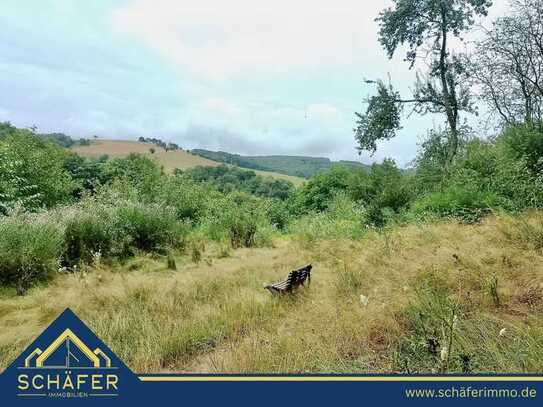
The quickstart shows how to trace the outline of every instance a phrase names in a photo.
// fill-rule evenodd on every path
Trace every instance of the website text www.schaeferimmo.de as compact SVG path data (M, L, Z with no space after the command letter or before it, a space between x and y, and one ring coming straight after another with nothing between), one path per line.
M450 385L442 388L407 388L404 393L406 398L491 398L532 399L537 397L537 392L536 388L527 386L522 388L511 387L511 388L485 386L481 387L465 386Z

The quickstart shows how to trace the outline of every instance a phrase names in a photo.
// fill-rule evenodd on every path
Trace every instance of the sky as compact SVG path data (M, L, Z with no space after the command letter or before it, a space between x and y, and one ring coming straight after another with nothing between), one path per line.
M319 156L370 163L389 157L404 167L414 158L418 144L431 128L443 126L442 116L403 117L403 128L395 140L380 143L376 153L358 155L354 139L355 111L365 111L363 100L375 90L363 80L392 77L393 85L404 94L409 93L415 74L403 60L403 51L390 60L378 42L376 16L390 1L255 0L93 0L2 0L0 18L0 121L9 121L19 127L37 126L39 132L62 132L77 138L96 136L113 139L134 139L143 136L175 142L185 149L201 148L253 155L281 154ZM495 0L488 21L506 11L506 0Z

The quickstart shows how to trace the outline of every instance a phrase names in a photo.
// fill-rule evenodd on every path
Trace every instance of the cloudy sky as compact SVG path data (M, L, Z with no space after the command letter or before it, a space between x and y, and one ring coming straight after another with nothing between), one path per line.
M175 142L186 148L220 149L241 154L299 154L370 162L390 156L403 166L413 158L417 143L429 127L442 125L441 117L407 118L399 137L395 140L381 144L375 156L357 154L353 137L354 111L363 110L362 99L372 92L371 85L363 83L363 78L385 78L389 72L395 84L403 93L408 92L415 75L402 60L402 52L390 62L377 42L377 25L373 20L389 1L253 0L93 0L2 0L0 18L0 121L10 121L21 128L36 125L41 132L59 131L78 137L132 138L152 136ZM495 1L492 16L503 13L506 0Z

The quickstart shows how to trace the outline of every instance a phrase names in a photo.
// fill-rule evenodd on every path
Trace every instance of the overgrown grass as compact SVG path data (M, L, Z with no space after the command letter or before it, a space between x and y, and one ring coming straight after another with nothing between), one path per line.
M364 235L366 229L365 222L365 212L361 206L356 204L344 195L338 195L331 203L329 208L324 212L318 213L312 213L295 220L289 228L288 231L302 241L309 245L314 244L317 240L328 239L339 239L344 238L353 239L357 239Z
M384 232L370 230L360 239L316 240L311 247L286 238L275 239L275 247L230 249L229 257L222 256L223 243L208 243L200 248L200 262L194 263L189 249L183 254L170 252L168 258L174 260L177 270L169 269L165 258L140 257L123 266L95 265L75 274L61 276L48 285L32 288L26 297L19 297L11 290L0 291L0 325L8 329L0 330L0 365L4 367L53 319L68 305L134 370L140 372L181 371L204 372L538 372L543 368L543 256L539 250L510 235L510 218L491 217L476 225L452 223L420 224L394 228ZM272 297L261 285L286 277L287 271L310 262L314 265L312 284L291 296ZM488 284L495 276L500 300L495 302ZM532 224L535 213L521 218Z
M467 223L474 223L480 221L484 216L489 214L493 208L497 208L505 206L503 200L494 193L490 191L482 191L475 186L469 187L458 185L452 185L439 192L433 192L425 196L414 202L410 212L418 217L424 217L431 216L455 218Z

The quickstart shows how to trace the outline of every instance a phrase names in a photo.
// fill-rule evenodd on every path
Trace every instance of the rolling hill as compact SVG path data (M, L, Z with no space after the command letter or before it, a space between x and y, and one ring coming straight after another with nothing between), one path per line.
M245 168L257 170L270 171L298 177L309 178L313 176L319 172L324 171L336 165L360 168L367 168L368 166L355 161L332 161L328 158L322 157L294 156L281 155L259 156L245 156L219 151L213 151L202 149L194 149L190 151L204 158Z
M71 149L78 154L89 157L99 157L103 155L107 155L111 157L124 157L131 153L136 153L148 155L153 157L168 171L172 171L177 168L182 170L198 166L218 166L223 162L214 161L198 155L192 154L183 150L167 151L163 148L152 144L126 140L98 140L92 142L88 145L83 146L79 145ZM266 177L271 177L290 181L296 185L301 185L304 181L302 178L285 174L250 168L260 175ZM151 147L155 152L151 154Z

